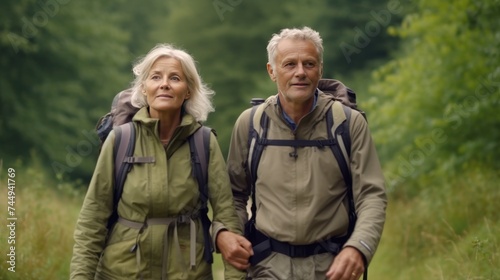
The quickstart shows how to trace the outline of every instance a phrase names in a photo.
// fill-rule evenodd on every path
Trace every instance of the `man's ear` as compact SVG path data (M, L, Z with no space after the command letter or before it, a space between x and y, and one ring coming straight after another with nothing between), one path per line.
M271 80L274 82L276 82L276 78L274 74L274 70L271 65L272 64L268 63L266 65L267 71L269 75Z

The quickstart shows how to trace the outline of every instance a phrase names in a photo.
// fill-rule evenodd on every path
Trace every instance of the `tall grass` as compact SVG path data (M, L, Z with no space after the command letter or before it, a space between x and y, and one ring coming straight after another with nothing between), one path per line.
M82 186L76 186L61 182L43 173L41 168L33 167L23 167L16 163L19 167L15 167L16 196L15 205L17 221L15 231L15 273L8 270L10 266L7 262L10 246L7 242L9 231L7 227L7 174L5 165L0 172L0 219L2 223L0 227L0 280L30 280L34 279L41 280L49 280L69 279L69 269L72 252L74 227L84 198L86 187ZM222 269L223 265L218 253L214 258L214 280L223 279Z
M2 260L0 267L0 279L24 280L29 279L68 279L69 271L69 264L72 252L72 234L81 203L83 195L67 184L57 183L53 180L49 180L38 168L28 167L15 167L15 214L17 218L15 230L15 249L16 259L15 272L9 271L10 264L6 262L10 247L5 239L10 234L5 224L0 227L0 234L1 238L0 253ZM3 223L6 223L7 211L7 177L5 172L6 166L0 175L1 181L0 199L2 199L0 213Z
M479 169L465 171L456 178L436 177L422 178L418 183L426 183L425 190L411 198L400 196L392 196L389 202L386 225L380 246L369 270L370 280L385 279L417 280L426 279L500 279L500 218L499 205L500 193L499 188L500 174L493 170Z
M500 176L494 170L476 169L465 172L454 178L423 178L411 184L426 184L425 190L414 196L404 196L404 190L390 194L386 225L381 243L369 270L369 280L471 279L500 279L500 210L499 206L500 196L499 184ZM39 168L25 167L16 167L16 174L16 264L15 273L8 270L7 256L9 252L6 204L7 187L6 166L0 172L0 216L3 223L0 227L0 256L0 279L24 280L28 279L68 279L73 242L73 230L83 199L85 187L76 188L51 178L41 172ZM221 256L214 255L214 280L223 279Z

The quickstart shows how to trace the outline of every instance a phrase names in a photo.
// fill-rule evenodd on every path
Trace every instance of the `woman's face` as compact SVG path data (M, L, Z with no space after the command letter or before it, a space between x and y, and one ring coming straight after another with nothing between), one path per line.
M165 112L172 113L176 111L180 111L184 101L190 97L187 81L181 66L181 64L177 59L169 57L161 57L155 61L151 68L143 85L143 92L146 96L147 102L150 108L150 114L152 118L157 118L160 114Z

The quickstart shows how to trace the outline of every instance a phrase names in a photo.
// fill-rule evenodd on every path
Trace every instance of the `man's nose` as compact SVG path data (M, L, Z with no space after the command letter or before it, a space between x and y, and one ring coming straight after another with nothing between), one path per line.
M301 77L305 75L304 66L300 63L298 64L297 65L295 75Z

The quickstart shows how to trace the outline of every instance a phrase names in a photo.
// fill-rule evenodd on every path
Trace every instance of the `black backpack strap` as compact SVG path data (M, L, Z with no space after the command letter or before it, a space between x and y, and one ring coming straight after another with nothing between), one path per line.
M326 114L326 118L328 137L336 140L336 144L331 146L330 147L337 161L345 182L347 189L349 212L349 224L347 237L348 239L354 230L355 224L357 218L355 208L353 191L352 176L349 166L349 162L344 155L344 154L338 140L342 139L347 156L350 158L351 143L349 126L351 113L351 108L342 105L345 113L346 119L339 125L335 131L335 135L332 134L332 128L334 124L332 108L331 106Z
M335 144L336 143L334 139L312 140L296 139L296 140L274 139L266 139L260 138L259 141L259 145L266 146L277 146L300 147L322 147L331 146Z
M347 159L350 159L351 155L351 145L350 130L349 126L350 126L351 115L352 109L347 106L342 106L345 114L346 115L346 119L337 130L342 139L344 145L343 146L347 154ZM349 174L348 172L348 179L344 177L346 181L348 198L349 198L350 217L349 232L349 237L353 233L355 225L357 219L357 215L355 209L353 190L352 175L348 167ZM349 163L345 160L346 164Z
M252 107L250 115L249 133L248 144L248 150L250 159L249 170L250 181L252 202L251 209L252 216L251 217L251 221L255 221L256 212L255 185L257 178L257 171L260 159L265 145L262 145L261 139L266 139L269 121L269 118L262 108L261 109L262 111L260 119L260 125L263 133L259 136L259 134L255 128L254 123L255 112L260 107L257 105Z
M126 162L125 159L133 155L135 144L135 127L132 122L129 122L114 128L115 133L114 152L114 178L113 211L108 221L108 234L112 227L118 219L117 207L123 191L123 187L127 174L130 170L132 163Z
M348 236L350 236L354 230L355 224L357 217L355 210L354 198L352 186L352 177L348 163L350 158L351 144L349 124L351 116L351 109L347 106L341 105L345 115L345 120L336 128L334 134L332 131L334 120L332 109L333 106L329 108L326 114L326 121L328 136L328 140L293 140L267 139L267 134L269 123L269 118L266 113L262 110L260 121L261 131L260 136L255 128L254 123L254 117L258 106L253 106L251 110L250 119L248 144L251 161L249 167L249 171L251 179L251 187L252 201L255 201L255 185L257 178L257 171L259 163L264 147L268 145L285 146L299 147L308 146L316 146L320 147L329 146L333 154L337 161L347 187L347 191L349 211L349 223ZM251 213L254 220L256 209L255 203L252 202Z
M210 146L211 128L203 126L187 139L190 147L193 175L196 179L199 187L201 205L200 216L203 228L204 240L205 245L204 254L204 258L209 264L213 263L213 253L214 249L210 237L210 230L211 222L208 216L208 208L207 204L208 198L208 167L210 152Z
M251 161L250 172L252 179L252 185L255 185L257 178L257 171L260 160L263 150L266 145L268 128L269 124L269 118L267 114L263 111L262 111L260 119L260 124L262 131L260 135L255 129L253 125L254 111L258 108L254 107L252 110L250 127L251 131L251 138L255 139L255 141L252 140L253 148L251 157L252 159Z

